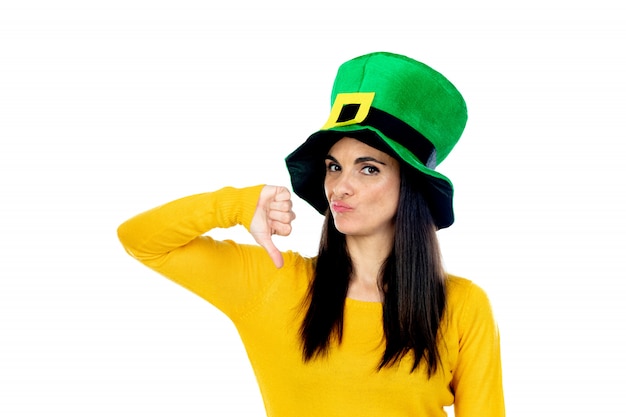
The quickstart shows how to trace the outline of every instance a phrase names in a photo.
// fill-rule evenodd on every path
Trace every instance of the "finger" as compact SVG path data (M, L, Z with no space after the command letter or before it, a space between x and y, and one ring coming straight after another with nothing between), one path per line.
M276 201L283 201L290 200L291 198L291 194L287 188L285 187L277 187L277 189L273 200Z
M295 213L291 211L284 212L282 211L272 210L268 213L268 217L271 222L276 222L286 224L290 224L295 218Z
M292 226L288 223L272 222L272 234L275 235L283 236L287 236L291 233L292 229Z
M267 237L260 240L259 243L266 251L269 255L273 262L277 268L281 268L284 264L282 254L276 247L271 239L271 236L267 236Z
M289 200L274 201L270 202L269 206L270 210L285 211L291 211L293 206L291 199L287 199Z
M284 265L284 261L282 255L282 254L278 249L274 247L274 250L268 251L268 253L274 264L275 264L276 268L280 268Z

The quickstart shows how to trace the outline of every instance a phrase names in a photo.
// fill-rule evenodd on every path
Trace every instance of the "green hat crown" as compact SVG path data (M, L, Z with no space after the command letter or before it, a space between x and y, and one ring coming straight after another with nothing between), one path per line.
M456 88L444 76L427 65L405 56L386 52L376 52L351 59L340 66L332 89L330 117L324 126L312 135L297 149L286 158L294 192L309 203L321 213L325 213L328 207L323 188L325 172L323 160L330 147L342 137L349 136L363 141L375 147L379 146L405 163L425 179L423 191L436 224L440 228L449 227L454 221L452 204L453 186L449 179L435 170L436 166L447 157L460 138L467 121L467 111L464 99Z
M387 126L388 138L401 144L419 155L427 152L431 146L435 154L428 155L431 159L429 165L437 165L446 158L461 136L467 121L467 109L464 99L454 85L441 74L428 66L405 56L384 52L377 52L355 58L341 65L336 76L332 91L331 102L332 107L330 119L322 129L333 129L358 124ZM372 112L382 112L387 119L368 124ZM416 134L423 137L429 143L412 143ZM366 118L346 119L351 112L358 113ZM370 102L361 100L369 99L366 95L374 93ZM391 124L405 125L403 130L398 126L394 129ZM370 104L369 108L359 109ZM338 119L332 120L336 115Z

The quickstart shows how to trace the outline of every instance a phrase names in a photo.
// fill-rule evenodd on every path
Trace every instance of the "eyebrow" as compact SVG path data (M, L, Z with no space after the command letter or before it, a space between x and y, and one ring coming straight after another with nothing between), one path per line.
M365 156L367 157L360 157L355 159L355 163L371 162L375 162L381 164L381 165L385 165L387 164L383 162L372 157ZM330 154L326 156L326 159L332 160L334 162L338 163L337 159L332 156Z

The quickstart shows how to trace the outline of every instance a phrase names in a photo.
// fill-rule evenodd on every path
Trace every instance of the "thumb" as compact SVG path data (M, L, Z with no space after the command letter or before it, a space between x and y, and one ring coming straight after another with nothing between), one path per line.
M257 235L257 242L266 250L276 267L280 268L284 265L284 261L281 252L277 249L272 240L270 235L266 235L262 237Z

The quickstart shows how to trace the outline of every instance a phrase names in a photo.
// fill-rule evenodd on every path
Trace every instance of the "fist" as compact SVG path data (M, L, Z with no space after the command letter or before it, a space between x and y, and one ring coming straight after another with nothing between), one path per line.
M291 194L287 188L280 186L276 186L266 185L262 190L250 226L250 232L257 243L267 251L277 268L282 267L284 262L281 254L272 241L272 235L286 236L290 234L292 229L291 222L296 218L292 208Z

